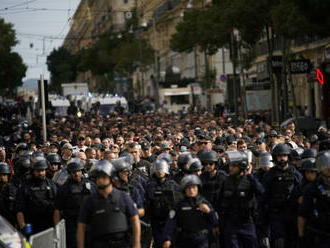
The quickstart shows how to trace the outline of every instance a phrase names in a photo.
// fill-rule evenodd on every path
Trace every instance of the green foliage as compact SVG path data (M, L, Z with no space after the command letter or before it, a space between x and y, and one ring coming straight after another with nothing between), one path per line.
M85 49L80 52L80 58L78 68L79 70L84 71L91 70L94 75L104 75L104 73L110 73L111 76L115 70L122 75L133 72L136 67L138 60L140 64L145 65L151 64L153 61L154 52L149 43L142 39L140 40L135 38L133 34L126 33L119 39L117 34L106 34L99 39L91 48Z
M218 11L214 8L207 8L205 9L194 9L184 12L183 21L179 23L176 27L176 33L172 37L170 41L170 48L175 51L180 52L191 52L194 48L194 47L198 46L209 55L214 54L217 50L217 48L223 46L227 42L228 38L228 33L224 28L220 20L221 16Z
M19 54L15 52L12 52L12 47L14 47L17 43L15 31L12 24L6 22L0 18L0 78L0 91L3 92L7 89L11 91L17 87L22 85L22 79L25 75L27 68L24 64Z
M51 74L51 80L50 89L55 91L60 92L62 83L67 83L72 82L75 80L77 72L77 56L73 55L72 55L63 47L59 47L61 48L55 49L53 50L47 58L47 67Z

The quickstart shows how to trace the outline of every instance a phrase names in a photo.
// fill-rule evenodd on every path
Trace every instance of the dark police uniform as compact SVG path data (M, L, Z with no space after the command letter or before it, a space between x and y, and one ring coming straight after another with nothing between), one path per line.
M165 225L169 212L169 210L173 208L175 204L179 199L181 195L179 185L173 180L166 178L164 182L159 182L155 176L149 181L147 188L146 196L147 206L147 211L150 217L151 224L152 228L152 233L154 241L154 247L162 247L163 239L163 233Z
M57 190L55 185L52 181L47 178L43 180L38 179L32 176L32 177L26 180L18 190L17 197L16 212L23 212L25 219L25 223L30 223L33 227L33 233L37 233L53 226L53 221L54 203Z
M258 247L258 243L256 234L256 230L254 217L257 210L257 205L258 201L264 192L263 186L260 183L253 175L244 175L239 178L228 176L223 183L219 192L218 200L218 204L220 216L220 221L223 221L222 225L224 229L224 237L225 247L246 247Z
M16 199L17 188L13 183L9 182L3 185L0 185L0 215L6 218L11 224L15 226L16 222L16 211L15 207Z
M298 215L304 217L306 220L304 247L309 248L316 247L321 248L330 247L330 185L323 182L322 178L317 181L309 184L307 187L303 196L303 200L302 204L299 208Z
M128 239L129 225L129 218L139 214L130 196L126 193L114 188L111 193L107 198L98 193L86 197L80 209L80 213L77 221L88 225L92 237L91 243L91 247L96 248L104 248L108 247L115 248L122 248L129 247L130 243Z
M77 221L81 204L82 204L84 197L96 193L96 187L94 183L88 180L84 179L79 183L69 178L66 183L59 188L57 196L55 202L55 209L59 210L65 220L66 228L66 239L68 248L77 246L76 241Z
M129 194L136 205L137 209L141 209L144 208L144 200L142 196L141 197L141 193L138 188L130 184L129 184L122 182L122 183L121 187L116 187L117 189L127 193L128 194Z
M295 242L296 236L296 222L299 192L299 188L302 182L302 175L291 165L287 170L283 170L275 166L268 171L264 176L262 182L265 189L264 199L262 200L265 207L264 211L265 211L270 228L271 234L271 241L275 247L284 247L285 242Z
M221 185L225 179L226 179L227 175L224 171L217 171L215 175L216 176L211 177L209 173L207 172L202 173L201 178L200 176L203 186L201 190L201 195L203 195L211 204L215 205L216 203L217 194L220 187L220 183Z
M217 216L211 204L201 196L197 196L192 198L186 197L182 200L169 212L169 216L166 223L164 230L164 241L170 240L172 243L175 239L175 247L179 248L183 248L187 247L192 248L207 248L209 244L208 243L208 238L210 229L217 227L218 223ZM199 208L199 205L203 203L207 205L210 209L210 213L207 214L202 212Z

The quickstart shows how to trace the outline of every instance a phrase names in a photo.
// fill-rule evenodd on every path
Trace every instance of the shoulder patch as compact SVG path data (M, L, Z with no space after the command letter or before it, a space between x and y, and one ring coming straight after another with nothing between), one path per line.
M174 218L176 213L175 210L170 210L169 214L169 218L172 219Z

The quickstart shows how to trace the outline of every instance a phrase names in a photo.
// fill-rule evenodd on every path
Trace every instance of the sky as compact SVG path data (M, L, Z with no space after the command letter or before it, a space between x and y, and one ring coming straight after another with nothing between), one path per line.
M47 69L46 60L47 57L54 48L58 48L62 44L65 37L70 28L71 23L71 19L75 12L80 0L0 0L0 18L3 18L7 22L13 23L16 31L16 36L19 43L13 50L19 53L23 59L23 61L28 68L24 80L34 78L39 78L40 74L44 74L44 79L49 79L49 73Z

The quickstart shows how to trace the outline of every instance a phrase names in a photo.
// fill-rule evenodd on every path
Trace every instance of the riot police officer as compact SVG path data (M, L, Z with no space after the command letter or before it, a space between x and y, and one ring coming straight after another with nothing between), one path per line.
M144 191L143 190L141 183L139 188L138 188L133 185L129 183L129 178L131 171L131 166L127 161L125 157L119 157L121 158L111 160L112 165L113 163L114 169L114 175L112 179L113 183L116 188L129 194L134 202L135 202L137 209L138 209L139 217L143 217L145 213L144 207L143 196L140 194Z
M176 206L170 211L164 231L164 241L163 248L169 248L175 239L175 247L182 248L186 247L197 248L208 248L208 235L211 230L215 236L219 234L218 223L218 218L211 204L203 197L198 193L202 185L201 181L197 175L186 175L181 182L181 186L184 192L184 199L178 202ZM176 238L173 236L176 232Z
M266 172L270 170L274 165L272 161L273 161L272 155L270 153L266 152L262 153L260 153L258 157L258 162L257 164L259 168L254 172L254 176L260 181L261 181Z
M18 188L24 182L28 176L30 172L31 166L31 162L30 157L26 156L23 156L17 160L15 166L15 173L12 180L13 184Z
M201 194L213 205L215 206L216 202L217 192L219 189L219 185L225 180L226 176L227 176L225 172L221 170L216 170L216 162L217 164L219 158L218 155L215 151L211 150L212 151L205 151L200 158L203 166L204 167L204 171L201 176L201 180L203 184L202 190Z
M37 233L46 229L53 226L53 222L54 202L56 194L56 187L54 183L46 177L46 170L49 165L48 161L44 159L36 162L32 165L32 174L21 186L18 190L17 195L17 202L16 206L17 216L17 220L20 228L23 229L27 223L32 224L33 233Z
M62 217L65 219L66 231L66 242L68 248L73 248L77 247L76 239L77 223L78 216L81 204L85 196L96 193L96 187L94 183L83 177L82 171L84 167L82 161L78 158L74 158L68 161L67 170L69 172L70 176L66 182L58 189L58 193L56 197L55 203L54 220L54 224L57 225Z
M226 159L229 165L229 176L225 178L220 188L217 202L220 215L220 219L222 222L222 226L224 229L224 239L225 247L258 247L258 242L256 234L255 219L255 214L257 210L258 202L264 192L263 188L259 181L252 175L246 173L249 167L248 157L246 153L241 151L230 151L225 153Z
M330 152L321 152L317 158L316 165L321 175L317 180L310 184L309 184L304 193L302 204L299 209L298 216L298 233L301 243L301 247L305 247L307 248L314 247L318 248L325 247L330 247L330 207L330 157Z
M50 179L52 179L55 173L60 169L62 160L61 159L60 155L56 153L51 153L47 155L47 160L49 161L50 165L50 167L48 168L46 176Z
M19 158L23 156L26 150L27 152L28 148L28 145L26 143L22 142L20 143L16 146L15 153L13 155L13 159L12 159L14 166L15 169L16 162Z
M124 192L117 190L113 185L111 180L114 170L113 166L109 161L103 160L98 162L98 163L93 171L93 175L96 179L97 193L86 197L83 202L78 219L77 234L77 240L78 248L85 248L85 236L86 228L88 228L91 235L91 247L96 248L125 248L129 247L129 221L132 228L133 237L132 246L134 248L140 248L140 223L137 210L130 196Z
M1 215L6 218L9 222L15 225L16 221L15 216L15 208L16 196L17 188L14 184L10 182L11 169L9 165L5 162L1 162L0 165L0 215Z
M163 159L159 159L154 162L152 169L152 177L148 183L147 187L146 196L147 211L150 216L151 225L152 229L152 233L154 241L154 247L157 248L162 247L163 239L163 233L167 217L168 217L169 210L173 208L175 204L180 198L181 194L179 185L173 180L169 179L169 166L167 162Z
M201 176L203 167L200 160L197 158L193 158L188 162L187 166L188 168L187 172L190 174L193 174L197 176Z
M301 168L303 175L303 179L301 187L303 193L309 183L314 182L317 178L319 170L318 169L316 165L316 161L315 158L305 158L307 159L303 159L300 164L301 164Z
M191 153L189 152L185 152L179 155L177 165L178 163L178 169L170 172L173 179L174 180L178 183L180 183L185 174L189 174L188 167L188 162L191 161L192 157Z
M268 171L264 176L262 182L264 186L265 190L263 201L265 207L264 209L264 213L270 226L271 243L273 247L277 248L290 247L290 245L294 244L296 240L296 217L298 204L299 190L302 180L302 175L293 167L289 163L290 148L285 144L277 144L272 151L272 155L275 165L275 166Z

